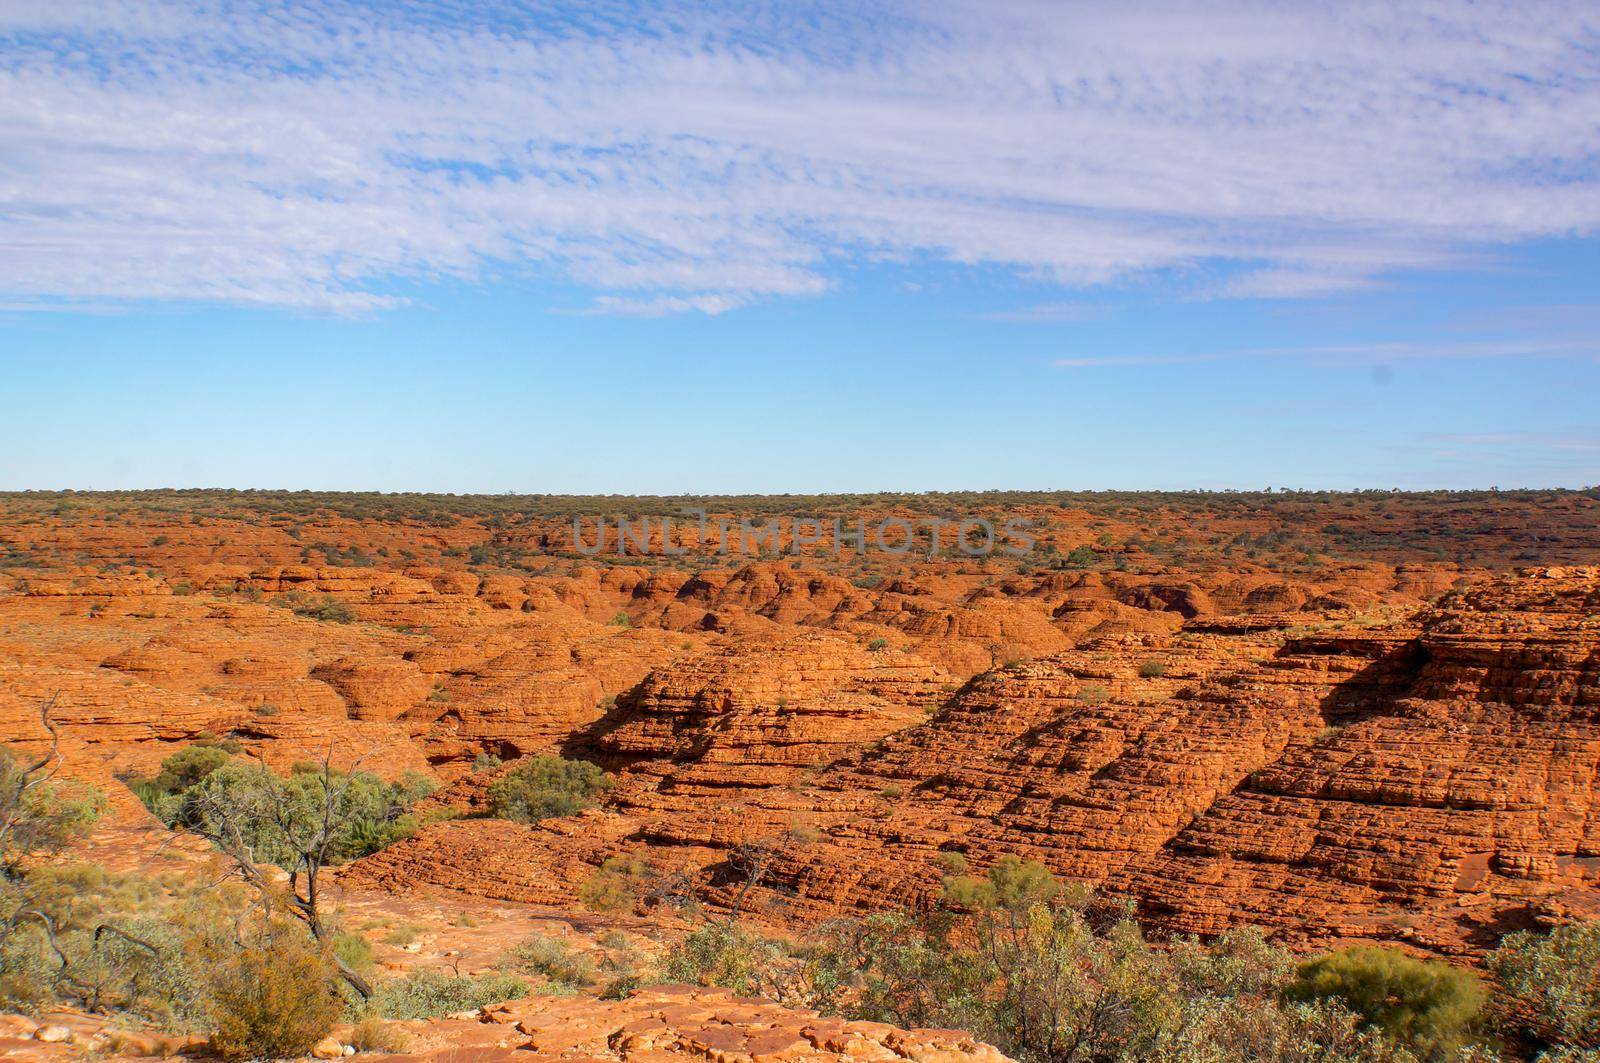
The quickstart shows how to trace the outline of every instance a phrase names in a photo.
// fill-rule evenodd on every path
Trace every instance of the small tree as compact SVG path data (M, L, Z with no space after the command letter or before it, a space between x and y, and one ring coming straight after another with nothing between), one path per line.
M726 925L732 927L738 922L751 892L762 886L766 881L781 852L782 842L777 839L764 837L741 841L731 851L727 864L729 871L740 883L725 918Z
M331 939L321 911L321 872L336 860L351 831L368 807L360 797L367 778L361 773L335 772L328 756L314 770L296 772L288 781L275 776L265 765L232 764L215 770L190 792L185 802L184 823L212 843L230 862L232 873L259 892L269 911L282 897L290 912L304 924L319 945ZM336 956L329 958L348 984L365 999L372 989L362 976ZM261 869L258 860L276 864L289 873L286 890L281 890Z

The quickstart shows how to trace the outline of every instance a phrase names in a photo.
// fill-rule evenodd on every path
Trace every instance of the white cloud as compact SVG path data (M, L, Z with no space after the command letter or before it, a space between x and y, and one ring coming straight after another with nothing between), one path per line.
M714 316L736 308L742 303L738 298L726 295L656 296L644 299L602 295L596 297L593 306L572 312L583 315L606 315L648 317L660 317L692 311Z
M1251 359L1284 359L1325 360L1381 366L1400 361L1443 359L1569 358L1600 358L1600 339L1549 334L1512 339L1432 339L1277 347L1257 347L1170 354L1087 355L1058 357L1050 361L1051 367L1067 369L1114 367L1165 366Z
M1091 304L1074 302L1051 302L1035 304L1018 310L987 313L981 315L982 319L1009 323L1046 324L1087 321L1103 316L1106 311Z
M14 305L63 300L219 300L362 312L389 306L396 281L555 270L594 290L601 313L719 312L764 297L814 294L837 284L840 264L921 257L1000 268L1070 289L1172 269L1196 274L1200 295L1305 297L1372 286L1396 270L1456 267L1509 242L1593 232L1600 223L1600 14L1582 1L1312 5L1296 2L884 3L656 6L643 16L627 5L497 5L439 0L385 10L324 0L296 5L14 0L0 10L0 297Z

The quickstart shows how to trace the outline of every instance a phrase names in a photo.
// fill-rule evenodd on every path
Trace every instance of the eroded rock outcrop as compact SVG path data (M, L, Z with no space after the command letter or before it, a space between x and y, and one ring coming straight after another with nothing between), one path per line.
M1415 676L1380 701L1356 704L1348 726L1327 730L1256 772L1148 858L1131 863L1112 883L1140 898L1145 916L1173 929L1213 932L1236 922L1256 922L1296 936L1392 937L1443 950L1484 947L1502 932L1595 904L1600 877L1600 569L1555 570L1502 580L1450 598L1424 614L1412 651L1420 657Z
M595 757L620 775L601 808L562 828L466 822L433 825L361 871L396 886L430 882L570 905L575 882L612 854L692 875L713 901L728 897L736 849L755 842L776 851L761 892L776 919L928 900L940 887L939 852L960 852L975 868L1013 852L1133 897L1154 927L1211 932L1241 920L1261 922L1289 940L1392 936L1442 951L1472 950L1497 931L1595 903L1595 571L1576 567L1493 577L1539 530L1548 557L1594 557L1600 498L1574 492L1546 497L1118 497L1071 506L1024 503L1049 551L1033 559L768 557L582 558L569 552L562 520L534 515L465 516L396 501L383 514L286 498L294 512L263 512L260 500L215 499L192 511L11 499L0 537L10 573L0 579L0 725L10 742L40 748L39 705L52 697L69 772L110 787L194 740L231 739L276 766L329 753L381 772L432 771L448 784L439 801L474 809L486 780L473 759L557 752ZM1429 532L1443 522L1464 532L1441 545ZM924 510L894 502L883 511L911 518Z

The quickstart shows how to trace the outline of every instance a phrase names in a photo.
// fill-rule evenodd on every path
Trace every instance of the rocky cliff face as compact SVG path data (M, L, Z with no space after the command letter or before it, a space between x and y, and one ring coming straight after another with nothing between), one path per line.
M937 851L958 851L978 867L1012 851L1042 860L1059 872L1135 898L1146 921L1167 930L1213 933L1247 921L1292 938L1394 938L1439 951L1474 950L1509 929L1596 905L1600 891L1600 569L1547 570L1497 581L1447 600L1398 626L1366 632L1291 638L1269 655L1240 660L1197 640L1162 652L1163 678L1135 679L1071 653L982 676L936 718L831 771L817 783L815 808L827 834L820 843L786 849L779 875L803 907L871 906L885 897L929 896L939 878Z
M1204 811L1151 857L1127 865L1111 882L1140 898L1147 917L1176 929L1210 932L1240 920L1264 923L1294 935L1391 937L1438 949L1482 947L1507 930L1573 912L1594 912L1600 890L1600 569L1550 570L1496 582L1446 600L1421 615L1419 635L1404 646L1415 671L1375 698L1350 701L1340 723L1293 747ZM1318 647L1293 647L1302 656Z
M1252 626L1220 635L1201 617L1172 637L1121 638L984 672L954 690L933 669L907 669L903 658L840 654L827 638L766 647L762 663L739 664L736 652L682 660L654 674L622 700L591 741L622 771L622 785L586 828L546 841L543 830L474 850L470 861L500 886L519 877L528 844L591 871L606 856L625 852L700 875L712 898L731 896L729 854L754 842L773 854L756 895L779 922L933 899L953 853L978 869L1009 853L1042 860L1058 873L1133 898L1146 922L1163 931L1211 934L1248 921L1290 940L1397 939L1433 951L1470 954L1510 928L1600 907L1600 569L1545 570L1499 579L1384 626L1288 634ZM455 862L421 841L373 858L391 881L442 878L429 868ZM552 899L544 872L538 889L513 887L510 895ZM489 828L466 823L451 829L487 838ZM459 887L471 875L441 876Z

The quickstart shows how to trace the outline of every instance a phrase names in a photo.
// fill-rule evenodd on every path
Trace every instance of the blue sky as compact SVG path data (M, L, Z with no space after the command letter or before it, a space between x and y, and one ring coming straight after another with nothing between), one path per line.
M1387 5L1153 4L960 4L608 5L227 5L17 0L0 16L0 488L188 486L639 493L998 488L1585 486L1600 480L1600 22L1588 4L1437 4L1408 15Z

